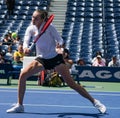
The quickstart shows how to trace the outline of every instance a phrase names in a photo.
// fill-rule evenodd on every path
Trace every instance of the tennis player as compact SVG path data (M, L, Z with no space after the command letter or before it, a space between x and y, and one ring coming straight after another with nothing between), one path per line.
M61 47L63 43L63 40L53 25L52 23L47 29L45 32L39 39L36 43L36 53L37 55L35 59L26 67L22 70L19 76L18 89L18 100L15 106L14 106L6 111L8 113L20 113L24 112L24 108L23 101L26 88L26 79L34 74L46 69L53 69L53 68L61 75L68 86L76 91L85 98L87 98L100 112L101 113L105 113L106 111L106 107L98 100L92 97L82 86L75 83L75 82L71 76L69 70L65 64L64 60L63 59L62 54L58 54L58 52L56 52L56 48L59 50ZM29 26L28 27L26 31L23 45L24 51L26 54L30 53L30 51L29 46L31 37L33 37L33 39L37 36L40 31L42 27L45 23L47 18L48 18L48 14L46 11L42 10L37 10L33 12L32 19L32 24Z

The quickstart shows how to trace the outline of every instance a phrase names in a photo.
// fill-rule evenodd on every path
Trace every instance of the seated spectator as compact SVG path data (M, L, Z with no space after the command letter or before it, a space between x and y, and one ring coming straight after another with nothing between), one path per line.
M2 45L12 45L12 43L13 43L11 39L10 39L8 34L7 33L4 37L3 42L2 40Z
M105 64L106 64L106 60L102 57L102 54L99 50L98 52L97 50L96 55L92 60L92 65L94 61L96 61L98 55L100 55Z
M8 50L5 55L6 58L12 61L13 57L13 55L12 46L10 46L12 45L8 46Z
M13 39L13 43L16 44L20 44L21 43L20 40L20 36L18 35Z
M79 59L77 62L77 65L84 66L86 65L84 60L83 59Z
M21 43L18 47L18 50L14 52L13 56L14 58L19 56L21 61L23 61L23 58L25 54L24 55L23 45Z
M71 72L72 77L75 79L78 77L78 69L77 71L76 66L86 66L86 63L85 62L81 57L77 62L72 65ZM77 83L80 84L79 80L77 80Z
M93 66L98 66L99 67L106 66L105 62L104 61L101 56L102 55L97 55L96 59L95 60L92 65Z
M13 62L12 60L13 72L15 73L12 74L12 78L17 79L19 78L19 73L20 75L21 70L23 67L23 62L21 61L19 56L15 56Z
M5 60L3 52L0 52L0 64L5 64Z
M23 66L23 62L21 61L19 56L14 56L14 60L12 61L13 67L15 70L21 70L22 66Z
M12 31L8 31L8 36L9 40L13 41L12 40Z
M0 54L0 63L3 64L10 64L11 62L11 61L5 58L5 54L7 54L3 51L1 51Z
M108 67L119 67L120 65L116 56L113 56L111 60L108 64Z
M69 51L68 49L64 49L63 52L63 57L65 62L69 69L71 69L71 68L73 64L73 60L69 58L69 54L70 56Z

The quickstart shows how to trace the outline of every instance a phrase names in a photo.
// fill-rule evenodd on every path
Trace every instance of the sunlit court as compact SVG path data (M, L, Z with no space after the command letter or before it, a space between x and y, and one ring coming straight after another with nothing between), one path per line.
M26 118L30 117L43 118L60 118L58 117L65 118L87 118L85 117L92 118L118 118L120 114L120 101L119 103L120 92L116 91L111 92L109 91L107 92L103 90L108 88L106 87L105 89L103 84L103 86L100 86L100 83L92 86L88 84L84 83L82 84L89 90L91 95L100 100L105 104L107 108L107 112L104 114L100 114L98 110L87 100L80 96L79 95L79 94L69 88L65 87L66 88L42 87L30 88L30 86L28 83L28 87L26 91L24 103L25 111L24 113L6 113L6 110L11 107L10 106L14 105L16 100L17 100L17 89L15 88L1 88L0 91L1 96L0 97L0 109L1 118L17 118L21 117ZM108 83L108 85L106 84L108 87L109 85ZM101 93L100 91L101 89Z
M120 0L0 0L0 118L120 118Z

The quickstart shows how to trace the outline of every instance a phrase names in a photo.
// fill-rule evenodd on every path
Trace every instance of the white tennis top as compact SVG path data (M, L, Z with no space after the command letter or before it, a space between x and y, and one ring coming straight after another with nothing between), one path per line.
M55 27L51 24L50 25L43 34L38 40L36 43L36 52L37 56L39 56L43 58L48 59L55 57L57 54L56 49L55 51L56 45L58 42L61 46L63 44L63 40L60 35L57 31ZM31 24L26 30L24 38L23 47L24 48L28 48L30 44L30 42L34 40L35 37L37 36L41 29L44 24L44 22L39 29L34 25Z

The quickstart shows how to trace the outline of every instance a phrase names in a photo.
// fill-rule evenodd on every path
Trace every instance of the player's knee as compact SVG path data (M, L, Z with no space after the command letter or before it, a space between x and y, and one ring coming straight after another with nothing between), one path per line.
M67 82L67 84L70 88L74 89L75 87L75 83L73 82Z
M22 71L19 76L19 78L25 78L26 73L23 71Z
M24 70L22 71L21 72L19 76L19 79L23 78L21 79L27 79L30 75L31 74L27 72L29 71Z

